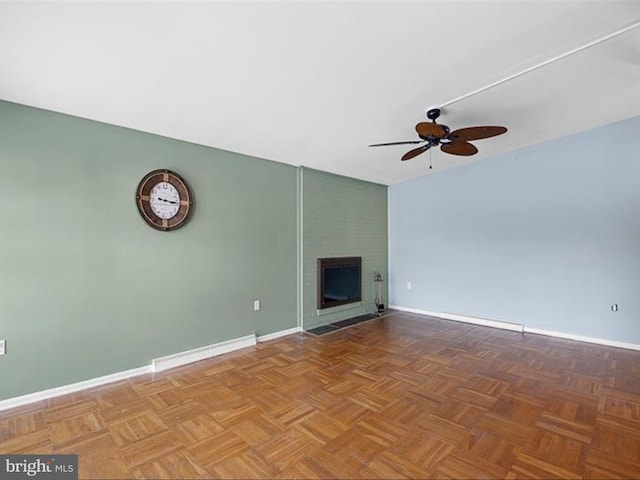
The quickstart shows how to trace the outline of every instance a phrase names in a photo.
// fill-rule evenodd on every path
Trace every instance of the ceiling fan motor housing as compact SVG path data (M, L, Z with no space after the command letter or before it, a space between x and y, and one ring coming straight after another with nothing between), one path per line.
M441 113L441 109L436 107L437 108L430 108L427 112L427 116L430 120L434 121L439 117Z

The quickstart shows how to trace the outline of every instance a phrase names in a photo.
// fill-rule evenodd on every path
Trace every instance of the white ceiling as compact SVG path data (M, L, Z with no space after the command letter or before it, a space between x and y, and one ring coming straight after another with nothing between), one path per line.
M2 99L294 165L301 165L389 185L428 173L429 153L401 163L400 156L412 146L366 147L372 143L417 139L413 128L429 106L440 105L640 21L640 1L450 1L269 2L0 2L0 95ZM433 172L640 114L640 27L444 108L440 121L454 129L474 125L504 125L510 129L506 135L475 142L481 153L468 159L433 151Z

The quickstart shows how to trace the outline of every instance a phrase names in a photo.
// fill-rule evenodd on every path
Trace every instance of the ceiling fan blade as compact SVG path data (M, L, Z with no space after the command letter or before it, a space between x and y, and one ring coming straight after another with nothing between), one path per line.
M478 126L474 127L471 127L459 129L454 131L449 134L449 138L455 141L457 140L466 141L476 140L493 137L507 132L507 128L500 126Z
M401 160L404 161L411 159L422 153L426 151L430 148L430 144L427 144L409 151L402 156Z
M432 122L421 122L415 125L415 129L418 134L421 138L425 138L431 136L440 139L446 136L447 132L443 126L437 124Z
M409 141L393 142L369 145L369 147L386 146L395 145L412 144L416 144L423 143L423 141L421 140L417 140L413 141Z
M470 156L475 154L479 151L473 144L463 141L452 141L454 142L443 144L441 146L441 150L446 153L463 156Z

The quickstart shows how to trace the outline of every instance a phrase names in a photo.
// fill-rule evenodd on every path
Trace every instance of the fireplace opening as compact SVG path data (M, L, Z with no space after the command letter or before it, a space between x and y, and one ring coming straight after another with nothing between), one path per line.
M361 301L361 257L343 257L339 258L321 258L317 260L318 282L317 309L322 309Z

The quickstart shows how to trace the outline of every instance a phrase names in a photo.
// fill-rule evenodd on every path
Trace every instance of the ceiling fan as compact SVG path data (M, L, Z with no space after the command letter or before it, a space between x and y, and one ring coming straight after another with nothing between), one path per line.
M481 126L469 127L450 131L449 127L445 125L436 123L436 119L441 115L441 108L432 108L427 111L427 116L432 122L421 122L415 125L415 129L421 140L384 143L369 145L371 147L410 144L424 144L404 154L400 160L405 161L411 159L433 147L440 145L440 149L444 152L450 154L464 156L470 156L476 154L478 150L470 141L493 137L507 132L507 128L500 126Z

